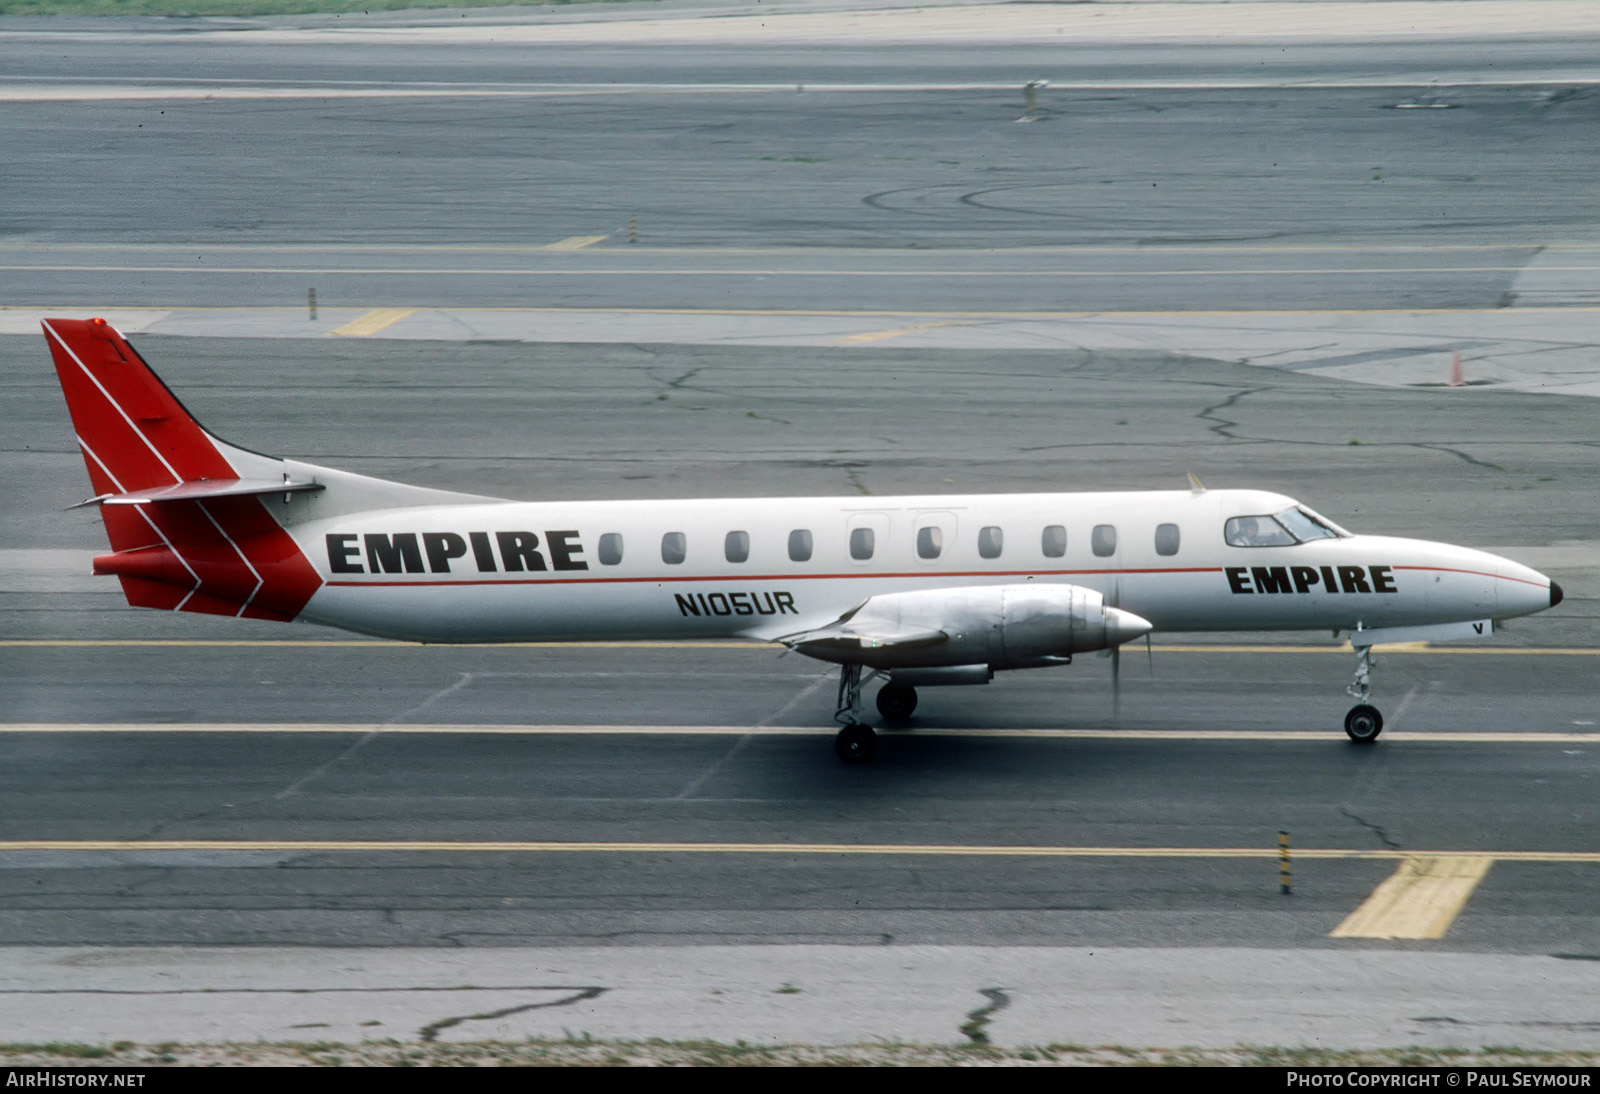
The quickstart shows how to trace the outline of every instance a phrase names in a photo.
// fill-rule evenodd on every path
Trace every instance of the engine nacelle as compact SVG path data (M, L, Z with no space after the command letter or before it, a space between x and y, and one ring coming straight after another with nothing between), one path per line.
M794 641L794 648L813 657L840 663L859 663L876 669L985 665L997 670L1036 667L1064 663L1074 654L1113 647L1147 634L1153 625L1135 614L1105 605L1102 594L1082 586L1030 584L935 589L873 596L838 624Z

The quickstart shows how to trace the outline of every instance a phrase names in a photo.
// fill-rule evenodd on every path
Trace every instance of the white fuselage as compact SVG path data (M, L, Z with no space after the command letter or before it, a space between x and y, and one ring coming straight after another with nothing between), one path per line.
M1231 546L1223 538L1228 518L1279 512L1296 504L1291 498L1259 491L1198 491L652 501L452 504L368 511L294 523L289 531L325 581L300 617L370 634L432 642L488 642L589 639L775 638L827 624L874 595L923 589L1034 582L1081 585L1164 631L1331 629L1347 631L1449 623L1528 614L1550 606L1550 582L1535 571L1485 552L1420 540L1348 534L1282 546ZM797 533L809 533L810 552L790 551Z

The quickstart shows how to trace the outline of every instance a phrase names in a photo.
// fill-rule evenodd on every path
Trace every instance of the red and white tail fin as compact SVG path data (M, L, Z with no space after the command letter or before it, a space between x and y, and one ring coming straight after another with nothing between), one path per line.
M209 435L161 382L121 335L103 320L48 319L43 325L113 552L95 559L95 572L118 575L130 605L278 620L293 620L323 581L263 501L264 487L274 485L271 478L248 479L234 463L250 462L254 473L277 469L280 462L234 448ZM299 489L312 488L289 480L285 472L281 482Z
M366 510L479 503L496 499L411 486L256 453L227 444L203 429L120 334L103 320L46 319L43 326L96 496L88 502L99 505L113 552L95 559L95 573L118 575L130 605L278 620L294 619L324 581L287 530L298 523Z

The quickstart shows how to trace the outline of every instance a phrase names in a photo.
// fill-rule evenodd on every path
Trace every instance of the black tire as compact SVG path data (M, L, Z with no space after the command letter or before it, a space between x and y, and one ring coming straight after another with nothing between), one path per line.
M917 706L918 696L915 688L907 684L901 684L891 681L880 689L876 698L876 705L881 715L889 722L902 722L910 718Z
M846 763L862 763L871 759L875 751L877 742L876 734L870 726L857 724L844 727L836 736L835 747L838 757Z
M1345 730L1352 742L1365 745L1374 743L1382 732L1383 720L1381 713L1373 706L1366 704L1358 704L1348 712L1345 721Z

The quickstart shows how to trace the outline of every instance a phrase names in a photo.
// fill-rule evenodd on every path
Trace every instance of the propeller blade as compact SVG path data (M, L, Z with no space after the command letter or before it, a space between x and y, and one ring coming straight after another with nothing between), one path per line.
M1145 636L1147 651L1147 666L1149 677L1153 680L1153 652L1150 633L1147 632Z
M1113 720L1120 719L1120 646L1114 646L1111 650L1112 686L1113 698Z

